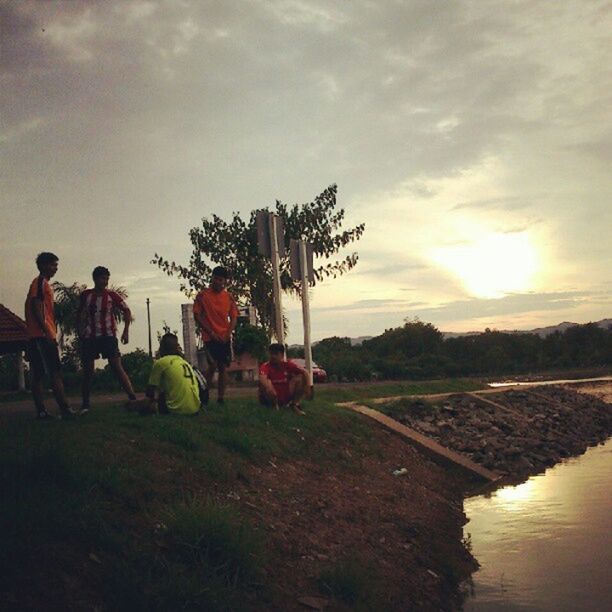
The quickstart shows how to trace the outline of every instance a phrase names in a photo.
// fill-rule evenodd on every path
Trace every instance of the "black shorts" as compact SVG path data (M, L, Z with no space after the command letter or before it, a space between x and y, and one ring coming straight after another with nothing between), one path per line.
M104 359L111 359L120 356L118 341L116 337L112 336L101 336L99 337L81 339L81 358L84 363L101 357Z
M228 366L231 362L231 349L230 342L208 341L204 343L209 363L213 362L221 366Z
M60 371L61 367L58 345L50 339L43 337L38 337L29 340L27 345L26 354L28 360L30 364L32 374L35 379L40 379L45 376L49 376Z

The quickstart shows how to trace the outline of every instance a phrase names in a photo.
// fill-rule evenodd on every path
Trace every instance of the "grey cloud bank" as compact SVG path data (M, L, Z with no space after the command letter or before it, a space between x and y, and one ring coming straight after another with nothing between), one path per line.
M0 5L2 36L0 59L2 256L0 299L19 313L37 250L52 249L61 256L60 280L85 282L93 265L108 264L117 283L125 278L141 322L145 291L155 302L155 324L178 325L179 284L157 275L148 262L155 251L177 260L188 258L187 231L204 215L256 208L274 200L307 201L332 182L337 182L349 222L366 221L366 234L358 248L362 259L352 278L323 285L315 291L313 328L347 336L350 324L336 305L378 299L392 303L402 297L401 287L412 287L411 301L446 305L422 309L419 316L461 325L481 313L534 326L565 319L609 317L609 285L604 286L612 261L610 195L612 72L609 68L611 12L606 2L491 2L484 0L449 2L335 3L289 0L253 2L6 2ZM449 235L441 221L452 227L475 221L495 231L535 231L549 258L531 297L476 300L449 271L436 266L427 253L428 243L470 240L470 235ZM391 309L359 322L369 334L400 323ZM292 316L291 338L299 340L299 315ZM134 341L144 344L145 332L137 327ZM478 189L465 180L481 176Z

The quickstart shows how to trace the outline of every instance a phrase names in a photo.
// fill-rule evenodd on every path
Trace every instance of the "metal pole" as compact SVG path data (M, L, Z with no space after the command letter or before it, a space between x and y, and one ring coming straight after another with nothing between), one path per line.
M308 262L307 260L307 246L305 240L299 240L300 258L300 264L302 281L302 307L304 334L304 346L305 364L308 375L309 385L309 392L308 397L312 398L314 393L312 358L310 314Z
M284 344L284 330L282 310L281 295L280 265L279 262L279 248L277 240L276 217L275 213L269 213L269 227L271 247L271 256L273 283L273 292L275 319L275 334L278 343Z
M149 356L151 357L153 356L152 351L151 327L150 314L150 300L148 297L146 300L147 312L148 334L148 340Z

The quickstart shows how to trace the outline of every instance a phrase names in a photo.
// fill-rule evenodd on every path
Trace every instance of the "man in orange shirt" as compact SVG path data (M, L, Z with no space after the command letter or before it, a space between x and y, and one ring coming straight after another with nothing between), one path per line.
M218 402L223 405L226 385L226 367L231 363L231 336L236 326L238 312L234 298L226 289L228 278L228 271L219 265L213 269L211 282L209 287L200 291L196 297L193 309L196 321L199 325L207 354L209 366L206 372L207 383L210 389L215 371L218 369Z
M44 405L44 393L43 382L46 375L50 378L55 399L60 409L63 418L72 418L76 415L70 408L65 393L61 373L61 365L56 337L57 330L54 312L54 296L49 281L56 273L58 268L58 258L54 253L44 252L38 255L36 263L40 273L32 282L25 302L25 317L29 337L27 349L27 356L30 363L31 379L31 388L38 419L46 419L53 418L47 411Z

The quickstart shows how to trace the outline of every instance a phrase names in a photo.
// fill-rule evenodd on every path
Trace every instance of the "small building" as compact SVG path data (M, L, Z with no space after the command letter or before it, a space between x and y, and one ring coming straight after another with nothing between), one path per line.
M259 372L259 363L257 359L249 353L247 352L240 355L234 355L234 358L227 370L229 376L240 382L252 382L258 380Z
M0 355L17 353L18 357L18 387L21 391L25 389L25 382L23 356L23 352L26 348L28 337L26 323L19 317L2 304L0 304Z

